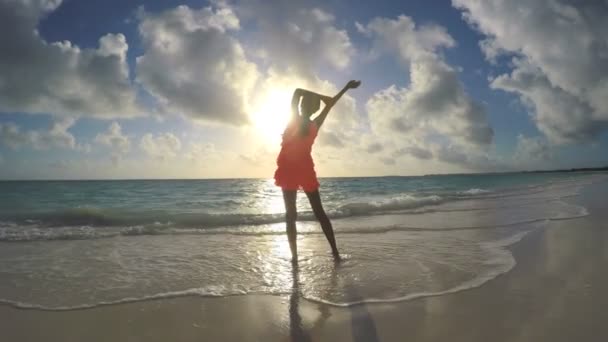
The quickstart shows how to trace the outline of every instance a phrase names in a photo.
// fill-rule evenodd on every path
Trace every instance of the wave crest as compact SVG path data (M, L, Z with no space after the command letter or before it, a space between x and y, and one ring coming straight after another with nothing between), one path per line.
M227 213L215 214L203 212L172 212L160 210L126 210L109 208L79 207L39 213L22 213L0 218L0 228L11 226L34 226L40 228L75 227L106 227L167 226L182 228L210 228L232 226L271 224L283 222L284 218L284 213L253 214L239 213ZM442 203L443 199L439 196L422 196L403 195L388 199L371 199L366 202L348 203L328 212L333 218L343 218L352 216L371 215L390 211L410 209ZM309 211L300 212L299 219L304 220L315 220L314 215Z

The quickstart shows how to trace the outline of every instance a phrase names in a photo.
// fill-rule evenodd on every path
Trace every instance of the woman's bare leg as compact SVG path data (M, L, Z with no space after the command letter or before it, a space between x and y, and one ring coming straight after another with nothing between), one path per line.
M306 192L308 198L315 216L321 225L323 231L331 247L333 255L336 259L340 259L339 253L337 248L332 225L323 208L319 192L318 191Z
M296 226L297 213L296 204L297 190L283 190L283 196L285 205L286 213L286 230L291 252L292 256L292 261L297 261L297 246L296 239L297 235Z

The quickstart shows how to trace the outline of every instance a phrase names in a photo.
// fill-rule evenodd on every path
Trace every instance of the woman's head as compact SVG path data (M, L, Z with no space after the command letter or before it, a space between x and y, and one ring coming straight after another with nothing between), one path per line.
M302 98L300 105L300 111L301 115L305 117L309 117L317 111L319 110L320 106L320 99L318 96L311 94L305 94Z

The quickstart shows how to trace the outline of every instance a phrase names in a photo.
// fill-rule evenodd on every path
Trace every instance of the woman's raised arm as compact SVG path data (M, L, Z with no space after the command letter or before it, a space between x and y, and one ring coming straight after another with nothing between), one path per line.
M321 112L314 120L318 128L320 128L327 116L329 112L346 91L350 89L354 89L358 87L361 83L361 81L350 80L344 87L344 88L333 97L321 96L321 99L325 102L325 106Z
M300 100L304 93L304 89L296 88L293 94L291 104L292 115L292 119L295 119L299 114L299 110L298 108Z

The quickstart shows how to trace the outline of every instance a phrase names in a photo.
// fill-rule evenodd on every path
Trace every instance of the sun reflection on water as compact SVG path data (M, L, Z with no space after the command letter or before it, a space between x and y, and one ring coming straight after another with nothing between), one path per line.
M258 268L266 286L272 288L273 292L277 291L287 293L291 291L292 284L291 253L286 234L281 234L277 235L267 235L257 241L258 245L255 246L258 252ZM256 206L263 214L281 214L285 212L284 204L281 189L275 185L273 179L269 179L258 183L255 196L257 197L258 202ZM284 223L271 224L277 228L272 231L284 232Z
M272 288L273 292L291 293L293 285L294 277L291 252L285 230L285 222L271 224L273 227L272 231L283 233L281 234L264 236L259 239L255 248L257 251L259 264L257 268L263 278L264 282L268 287ZM283 214L285 210L281 189L275 185L273 179L269 179L264 181L259 182L257 188L257 195L258 201L257 206L262 213ZM310 242L308 236L300 234L298 237L298 248L299 262L305 265L310 258L312 252L308 247ZM302 222L298 222L298 231L304 232L310 230L310 224ZM300 278L305 277L301 273Z
M286 236L274 236L271 245L271 251L273 256L277 257L281 259L291 259L291 253L288 241Z
M282 293L287 294L291 292L292 283L291 254L286 236L284 235L277 235L275 236L268 236L263 239L258 240L255 247L257 250L257 261L259 264L255 267L264 284L269 292L276 293Z
M274 184L274 179L269 179L259 183L257 190L257 196L260 201L258 205L261 210L261 213L271 214L275 214L284 213L285 211L284 203L282 194L281 189Z

